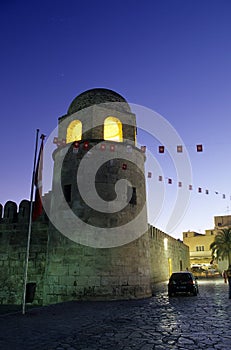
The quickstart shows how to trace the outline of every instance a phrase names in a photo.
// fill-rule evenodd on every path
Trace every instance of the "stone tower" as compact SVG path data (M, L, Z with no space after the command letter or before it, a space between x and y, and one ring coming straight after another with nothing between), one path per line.
M44 303L49 303L77 299L120 299L137 298L150 296L151 292L150 283L150 256L147 229L146 196L144 170L145 154L136 147L136 118L125 99L116 92L106 89L92 89L81 94L72 101L67 113L59 119L57 142L59 146L53 153L54 166L51 199L49 210L50 223L44 294Z

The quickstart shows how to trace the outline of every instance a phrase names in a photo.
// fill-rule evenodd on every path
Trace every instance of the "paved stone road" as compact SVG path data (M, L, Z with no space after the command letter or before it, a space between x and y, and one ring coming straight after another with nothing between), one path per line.
M231 349L231 301L228 297L228 286L224 284L222 279L212 281L199 281L200 291L199 296L181 296L169 298L167 294L166 284L159 285L153 297L149 299L137 301L91 302L72 302L29 310L25 316L20 314L2 315L0 319L0 349L25 350L98 350L109 349L128 350L132 349L141 350L194 350Z

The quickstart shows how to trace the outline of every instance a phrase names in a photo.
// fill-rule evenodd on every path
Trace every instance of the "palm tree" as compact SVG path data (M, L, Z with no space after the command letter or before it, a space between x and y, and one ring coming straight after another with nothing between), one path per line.
M212 255L214 258L215 254L219 259L219 257L228 259L228 266L231 265L231 228L226 228L219 230L215 238L213 243L211 243L210 248L212 251Z

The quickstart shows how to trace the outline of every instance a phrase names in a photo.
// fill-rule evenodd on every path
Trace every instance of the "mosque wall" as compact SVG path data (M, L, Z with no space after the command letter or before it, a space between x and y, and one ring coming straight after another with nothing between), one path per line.
M188 247L181 242L152 226L145 235L129 244L115 248L96 249L75 243L62 235L49 223L44 215L39 220L33 223L32 228L28 274L28 282L36 283L36 290L33 305L43 305L71 300L127 299L147 297L151 296L152 288L157 283L167 280L171 271L184 270L189 264L189 254ZM29 208L28 201L23 201L19 208L12 202L7 202L3 209L3 215L0 219L0 304L21 304L22 300L24 273L27 241Z

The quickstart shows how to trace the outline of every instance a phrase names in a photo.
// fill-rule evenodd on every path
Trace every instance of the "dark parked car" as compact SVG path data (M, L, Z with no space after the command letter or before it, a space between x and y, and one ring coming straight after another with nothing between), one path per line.
M197 277L196 277L190 272L186 271L184 272L178 272L172 273L172 274L169 280L168 287L168 295L171 296L177 293L185 293L192 294L196 296L198 293L198 288Z

